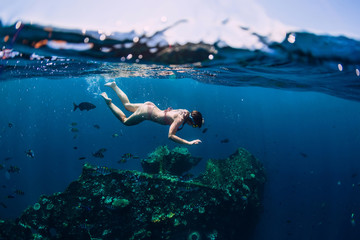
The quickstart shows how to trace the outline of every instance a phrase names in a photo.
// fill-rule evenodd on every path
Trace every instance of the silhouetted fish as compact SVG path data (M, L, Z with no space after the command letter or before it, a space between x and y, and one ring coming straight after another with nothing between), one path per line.
M111 171L108 167L102 166L98 166L92 169L95 171L91 174L95 176L102 175L107 175L111 173Z
M122 155L122 158L128 159L133 157L134 156L130 153L126 153Z
M81 157L77 159L82 160L86 159L86 157L85 157Z
M126 153L122 155L121 158L125 160L134 159L139 159L139 157L138 156L134 156L134 155L130 153Z
M78 132L80 131L76 128L72 127L71 129L70 127L70 131L74 133Z
M94 157L100 158L104 158L104 155L103 154L106 150L106 148L102 148L100 149L96 152L92 154Z
M73 111L75 111L78 107L80 110L81 111L86 110L88 111L97 107L93 104L88 102L83 102L81 103L78 105L77 105L74 103L73 102L74 107Z
M204 128L202 132L202 133L206 133L208 129L209 128Z
M13 123L9 122L8 125L9 128L12 128L13 127Z
M3 208L7 208L7 206L2 202L0 202L0 204Z
M123 158L118 161L116 162L120 164L122 163L126 163L127 161L127 159Z
M307 158L309 156L305 153L301 152L299 153L302 157Z
M17 195L24 195L25 193L21 190L17 189L13 192Z
M224 143L228 143L229 141L229 139L227 138L223 139L219 142Z
M92 126L95 127L93 128L100 129L100 126L96 124Z
M27 157L31 158L35 158L35 155L33 150L31 149L30 149L25 152Z
M10 166L7 170L7 172L12 173L19 173L20 172L20 168L16 166Z
M12 159L12 157L7 157L3 160L7 161Z

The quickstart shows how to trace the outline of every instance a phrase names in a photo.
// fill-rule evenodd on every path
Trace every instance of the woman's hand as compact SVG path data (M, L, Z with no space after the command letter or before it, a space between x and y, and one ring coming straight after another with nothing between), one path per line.
M198 139L196 140L191 141L190 140L189 145L192 145L202 143L202 141Z

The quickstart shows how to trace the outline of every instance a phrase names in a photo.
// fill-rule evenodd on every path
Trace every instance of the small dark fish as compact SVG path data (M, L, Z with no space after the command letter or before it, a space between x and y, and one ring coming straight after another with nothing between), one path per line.
M13 123L9 122L8 125L9 128L12 128L13 127Z
M30 149L25 152L27 157L31 158L35 158L35 155L33 150L31 149Z
M293 222L289 219L285 222L289 223Z
M71 125L72 126L77 126L77 123L76 122L72 122Z
M9 195L5 198L12 199L16 197L12 195Z
M100 126L96 124L92 126L95 127L93 128L100 129Z
M5 186L3 183L2 188L6 188L6 184Z
M85 157L82 157L78 158L78 160L83 160L87 158Z
M93 104L88 102L83 102L81 103L78 105L77 105L74 103L73 102L74 107L73 111L75 111L78 107L80 110L81 111L86 110L88 111L97 107Z
M5 168L4 165L0 164L0 170L4 169Z
M299 153L302 157L307 158L309 156L305 153L301 152Z
M70 128L70 131L74 133L78 132L80 131L76 128Z
M230 140L227 138L223 139L219 142L224 143L229 143Z
M202 132L202 133L206 133L208 129L209 128L204 128Z
M123 158L118 161L116 162L120 164L122 163L126 163L127 161L128 160Z
M123 154L121 158L129 159L134 157L133 156L131 153L130 153L127 153Z
M106 148L102 148L98 150L98 152L102 152L102 153L108 150Z
M97 158L104 158L104 154L101 152L95 152L97 153L93 153L92 155Z
M7 171L10 173L19 173L20 172L20 168L16 166L10 166Z
M75 146L74 145L73 149L76 150L79 148Z
M13 192L17 195L24 195L25 193L21 190L18 189Z
M12 157L7 157L3 160L7 161L12 159Z
M7 208L7 206L2 202L0 202L0 204L3 208Z
M103 166L99 166L94 168L93 167L94 173L92 175L96 176L101 175L107 175L111 173L111 170L107 167Z
M94 157L100 158L104 158L104 154L103 153L108 149L104 148L99 149L97 152L96 152L92 154Z

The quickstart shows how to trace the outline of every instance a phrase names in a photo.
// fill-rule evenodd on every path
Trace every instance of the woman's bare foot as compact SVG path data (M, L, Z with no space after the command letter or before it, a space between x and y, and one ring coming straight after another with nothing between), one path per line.
M109 105L112 103L112 99L108 97L109 96L105 93L107 92L104 92L100 94L103 98L108 106Z
M105 84L105 86L113 88L116 87L116 83L114 82L109 82Z

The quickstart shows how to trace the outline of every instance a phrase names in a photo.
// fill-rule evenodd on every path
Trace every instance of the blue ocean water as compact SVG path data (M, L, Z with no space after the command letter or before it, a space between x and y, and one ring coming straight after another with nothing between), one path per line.
M210 158L226 158L239 147L244 147L256 156L265 166L267 177L264 200L264 209L254 239L357 239L360 234L360 147L360 113L359 42L345 37L320 36L309 33L289 33L282 43L269 42L259 36L268 46L267 51L240 49L202 44L184 45L175 51L173 46L159 46L156 53L144 44L125 47L134 39L100 41L77 32L52 31L52 36L48 37L48 30L40 26L25 25L20 27L2 27L0 33L3 48L0 63L0 164L5 167L0 172L1 187L0 192L0 218L16 218L26 207L35 203L41 194L51 194L64 190L71 181L77 179L85 162L120 169L141 169L139 161L135 159L119 164L122 155L129 152L143 159L159 145L179 146L167 139L168 127L147 122L131 127L125 127L113 116L99 94L105 90L119 107L122 102L103 84L115 80L133 102L153 101L160 109L175 108L197 109L204 115L205 123L202 129L184 128L178 135L186 139L201 139L203 144L188 147L192 155L202 157L202 161L195 170L195 174L202 171L206 160ZM74 111L73 103L90 102L97 106L89 111ZM94 44L90 50L83 51L78 48L86 37ZM107 148L104 158L95 158L92 154L102 148ZM56 48L48 44L51 39L56 39L64 47ZM6 171L12 166L19 167L21 171L12 173ZM32 158L25 153L31 149L36 157ZM288 40L292 36L297 37L294 43ZM16 190L22 190L24 194L15 194ZM41 41L49 37L48 42Z

